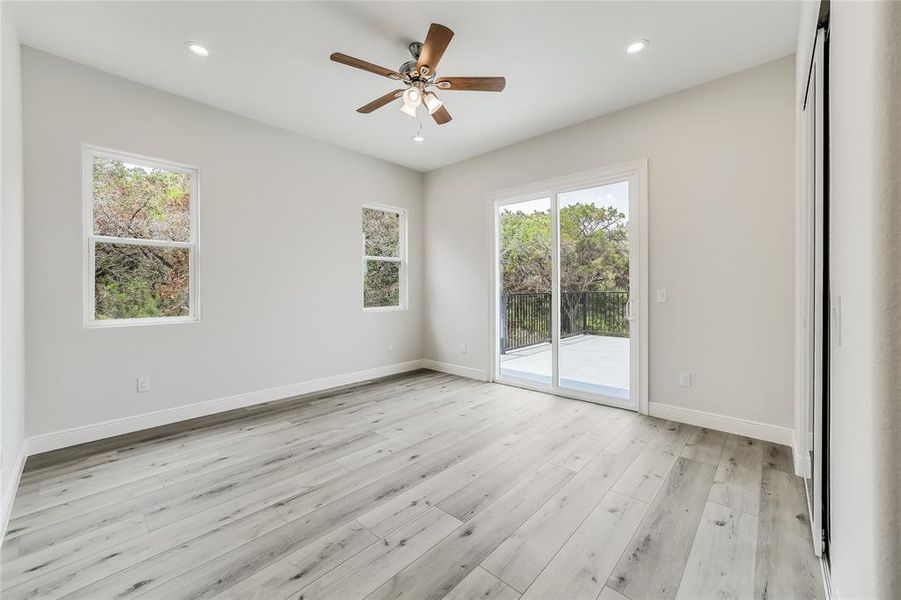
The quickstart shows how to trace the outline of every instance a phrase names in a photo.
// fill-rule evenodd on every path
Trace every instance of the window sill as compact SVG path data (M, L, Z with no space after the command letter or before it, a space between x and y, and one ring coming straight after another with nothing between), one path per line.
M365 313L392 312L407 311L407 306L389 306L387 307L363 307L362 310Z
M161 325L169 325L199 323L200 321L199 317L192 316L190 317L141 318L128 319L92 320L85 322L84 327L87 329L102 329L126 327L135 327Z

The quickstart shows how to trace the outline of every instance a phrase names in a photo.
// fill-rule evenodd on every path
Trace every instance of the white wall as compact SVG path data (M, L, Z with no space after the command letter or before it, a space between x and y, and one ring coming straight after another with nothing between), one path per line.
M830 90L831 158L831 284L833 305L841 304L841 331L833 333L831 373L831 569L833 586L838 599L875 598L892 599L901 598L901 468L898 457L901 452L901 305L898 288L901 269L901 170L901 127L899 97L901 93L901 6L895 3L833 2L831 6Z
M865 5L847 10L840 2L833 6L833 37L831 51L831 162L833 166L830 214L831 284L833 301L841 298L843 319L841 347L832 343L831 392L832 447L840 450L831 456L832 545L831 550L833 582L840 598L875 598L874 559L874 537L871 434L872 426L872 385L870 367L872 360L872 256L871 252L873 129L867 126L866 107L872 104L874 64L871 54L875 49L866 34L873 31L875 12Z
M7 5L0 2L0 260L3 268L0 277L0 447L2 454L0 461L0 532L5 531L6 522L24 451L25 424L24 387L24 281L22 103L19 40Z
M668 304L650 303L649 400L789 428L793 422L792 398L794 163L794 60L787 58L428 173L425 180L426 291L425 340L426 358L484 371L489 369L489 243L486 225L489 192L642 157L649 158L649 288L668 288ZM692 388L676 386L678 371L692 371ZM460 343L467 343L468 353L459 353Z
M27 431L30 436L421 358L421 202L421 174L246 119L179 97L158 91L28 48L23 49L26 214L27 374ZM86 330L82 324L82 246L81 147L82 142L197 166L201 174L201 323ZM364 314L360 307L360 206L369 201L408 208L410 239L410 310ZM151 375L152 392L136 394L135 377Z

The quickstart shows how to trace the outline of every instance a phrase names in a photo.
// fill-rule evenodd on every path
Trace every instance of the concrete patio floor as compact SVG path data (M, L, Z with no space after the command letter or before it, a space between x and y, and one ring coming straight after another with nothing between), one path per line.
M602 395L623 400L629 400L630 370L630 339L626 338L591 335L579 335L562 340L560 352L560 367L561 387ZM551 379L551 347L549 343L513 351L501 355L500 375L540 383L550 384Z

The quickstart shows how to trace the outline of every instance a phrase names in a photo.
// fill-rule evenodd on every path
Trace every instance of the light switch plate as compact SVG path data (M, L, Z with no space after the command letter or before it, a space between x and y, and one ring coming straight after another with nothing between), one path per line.
M656 299L657 303L667 303L667 289L656 289Z
M460 346L460 353L465 354L467 351L467 346L465 343L461 343Z

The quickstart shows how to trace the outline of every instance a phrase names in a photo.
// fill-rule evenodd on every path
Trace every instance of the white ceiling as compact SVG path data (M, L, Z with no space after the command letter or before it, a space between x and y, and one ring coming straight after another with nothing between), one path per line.
M29 2L15 6L22 43L114 74L290 130L423 171L451 163L791 54L795 46L799 6L796 2L722 2L264 2ZM365 116L354 109L396 87L393 81L328 61L335 50L394 69L409 58L406 43L423 39L430 22L443 23L456 32L439 68L440 75L504 75L508 85L503 93L446 92L442 96L455 120L439 128L427 116L423 121L424 144L411 142L418 123L392 105ZM623 47L636 37L650 39L651 47L641 55L627 56ZM188 53L182 43L197 39L209 48L212 56L203 60Z

